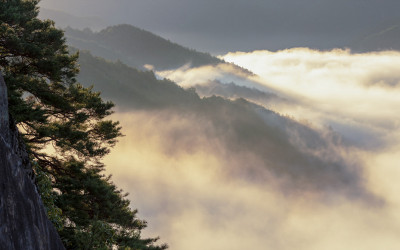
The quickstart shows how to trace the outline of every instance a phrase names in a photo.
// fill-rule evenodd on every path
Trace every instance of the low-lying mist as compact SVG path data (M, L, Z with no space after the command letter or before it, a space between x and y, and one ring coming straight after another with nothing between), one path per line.
M149 221L149 227L146 232L151 236L158 235L174 249L288 249L375 249L384 245L386 249L396 249L399 245L397 234L399 228L397 210L400 204L397 194L396 176L400 174L391 160L395 155L394 151L378 158L371 158L366 153L365 158L370 163L364 166L368 174L363 186L385 201L378 203L374 200L369 202L364 200L355 193L351 196L343 194L343 190L357 188L353 183L344 183L342 187L332 185L342 181L343 176L332 173L332 178L325 186L319 185L320 189L305 189L297 185L299 190L289 187L282 189L282 183L289 185L285 177L272 176L260 168L248 168L249 164L264 164L250 152L230 153L217 138L208 137L202 127L197 125L193 120L178 115L169 114L167 119L159 113L134 112L115 115L124 125L125 136L105 161L115 180L124 190L130 192L129 198L133 201L132 206L138 208L141 216ZM244 170L252 170L258 178L248 178ZM360 152L355 152L348 157L360 157ZM319 183L319 179L309 178L306 181Z
M400 116L398 112L400 105L400 53L392 52L353 54L349 51L338 50L321 52L308 49L292 49L278 52L258 51L250 53L231 53L221 57L251 71L256 75L239 73L232 67L222 65L215 67L186 68L156 73L172 80L185 87L196 87L202 96L219 95L232 100L215 97L199 99L194 106L179 109L172 106L167 108L137 109L117 111L113 118L120 121L125 135L105 160L108 169L116 183L129 193L134 207L138 208L141 216L150 222L146 233L151 236L158 235L174 249L233 249L276 249L280 250L305 249L399 249L400 241L397 235L400 229L400 200L397 196L400 159ZM254 101L257 105L244 100L239 97Z
M274 90L278 93L288 95L302 104L294 108L287 105L281 109L277 107L277 111L290 115L298 119L306 119L315 124L325 124L340 132L359 146L385 146L377 142L393 139L393 133L400 127L400 116L396 110L400 105L400 52L389 51L354 54L347 50L337 50L321 52L304 48L297 48L274 53L266 51L257 51L250 53L230 53L222 57L226 60L247 68L257 74L257 82Z

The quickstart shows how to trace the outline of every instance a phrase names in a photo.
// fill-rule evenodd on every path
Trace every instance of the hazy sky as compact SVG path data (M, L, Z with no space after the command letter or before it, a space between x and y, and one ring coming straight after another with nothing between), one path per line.
M98 16L110 23L128 23L151 31L177 42L195 49L219 53L238 50L243 51L248 51L256 49L267 49L272 50L302 46L313 47L321 49L346 46L361 35L367 34L375 27L385 22L399 18L400 1L394 0L305 0L301 1L293 0L182 0L71 0L42 0L40 5L46 8L64 11L79 16Z

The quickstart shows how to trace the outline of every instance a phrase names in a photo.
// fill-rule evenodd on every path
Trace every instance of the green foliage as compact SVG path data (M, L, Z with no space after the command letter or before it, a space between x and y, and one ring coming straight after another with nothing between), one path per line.
M35 167L39 189L50 219L54 222L67 248L75 249L110 248L114 246L142 246L135 249L165 249L167 246L154 246L155 239L140 239L140 232L147 223L136 218L137 210L131 210L125 195L102 173L104 169L101 160L115 144L121 134L119 124L105 118L111 114L112 103L103 101L99 93L77 83L75 77L79 70L77 64L78 54L70 55L66 45L63 32L55 28L51 20L42 21L37 18L38 13L37 0L0 0L0 68L7 84L9 97L9 110L20 129Z
M65 223L64 230L60 232L64 238L68 238L68 247L73 248L77 247L85 249L90 246L101 248L109 245L128 246L141 246L134 249L165 249L167 246L152 246L157 239L140 239L140 231L146 227L146 222L136 218L137 211L129 209L130 201L123 198L128 195L121 192L110 180L111 176L104 177L101 173L102 165L97 166L89 169L85 167L85 163L72 158L66 163L65 169L68 169L68 174L59 175L55 187L64 194L58 198L56 205L63 207L63 212L68 219Z
M81 230L77 229L76 231L77 247L80 249L108 249L112 248L113 244L115 243L114 234L114 230L111 225L102 221L96 220L90 223L90 226Z
M36 184L43 203L47 211L47 214L50 220L59 232L63 229L63 225L62 210L55 205L56 200L58 196L54 191L51 179L48 174L46 174L36 162L32 164L36 179Z

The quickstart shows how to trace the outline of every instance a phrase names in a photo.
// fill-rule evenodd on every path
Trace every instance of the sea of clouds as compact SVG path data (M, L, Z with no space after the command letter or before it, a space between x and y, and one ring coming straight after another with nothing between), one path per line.
M313 152L302 152L330 162L341 162L350 168L337 167L343 174L328 170L319 174L292 171L296 166L285 166L290 174L279 170L267 171L280 167L279 162L269 162L266 168L246 167L266 164L264 159L250 141L243 143L238 139L233 146L226 143L231 131L220 133L215 124L200 119L187 113L183 114L172 110L117 112L113 117L121 122L125 135L105 161L117 184L129 193L134 207L139 209L139 216L149 221L149 227L144 234L151 236L159 235L172 249L185 250L209 249L213 250L230 249L234 250L251 249L257 250L274 249L280 250L293 249L306 250L333 249L399 249L400 207L399 189L400 167L400 53L394 51L355 54L347 50L318 51L305 48L296 48L276 52L262 51L229 53L220 57L227 62L233 63L249 71L226 64L196 68L184 67L172 71L156 72L159 77L169 78L184 87L215 86L219 84L232 84L252 90L268 93L264 99L245 94L241 96L310 129L286 131L292 146ZM310 138L303 137L314 130L327 144L320 149L307 146ZM260 111L260 116L269 125L273 123L279 127L283 118ZM304 161L303 154L287 154L288 157L300 157L288 160L288 164ZM277 139L276 143L282 147L276 154L294 151ZM245 135L257 138L257 131L243 131ZM259 144L275 150L274 143ZM303 165L298 171L313 171Z

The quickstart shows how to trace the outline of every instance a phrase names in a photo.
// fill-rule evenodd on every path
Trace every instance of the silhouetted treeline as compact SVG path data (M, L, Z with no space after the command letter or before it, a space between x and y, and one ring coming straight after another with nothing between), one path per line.
M182 117L191 121L205 131L203 135L216 143L209 146L221 145L229 158L233 155L243 155L244 159L236 157L234 164L243 166L236 170L231 171L239 171L244 178L250 178L255 181L266 181L262 177L265 171L280 178L287 184L286 188L291 187L299 190L312 189L324 190L349 195L367 195L359 178L357 164L347 162L332 148L336 143L340 143L340 138L333 133L327 138L319 132L305 125L241 98L230 100L218 96L214 96L200 98L194 88L184 89L169 80L158 80L151 71L141 71L130 67L120 62L109 62L103 59L95 57L86 52L81 52L79 61L81 66L81 72L78 78L85 85L95 82L94 90L99 90L105 98L114 100L120 110L131 112L143 110L153 114L161 115ZM197 135L192 135L183 131L174 134L174 142L178 145L187 141L191 141L191 147L195 146ZM179 151L184 149L177 146Z
M97 32L93 32L89 29L82 30L77 30L70 28L66 28L66 33L68 44L81 50L88 50L94 55L102 57L106 59L115 61L120 60L130 66L143 69L144 64L151 65L159 70L177 68L189 64L194 67L211 64L217 64L223 61L206 53L198 52L192 49L186 48L149 32L130 25L116 25Z

